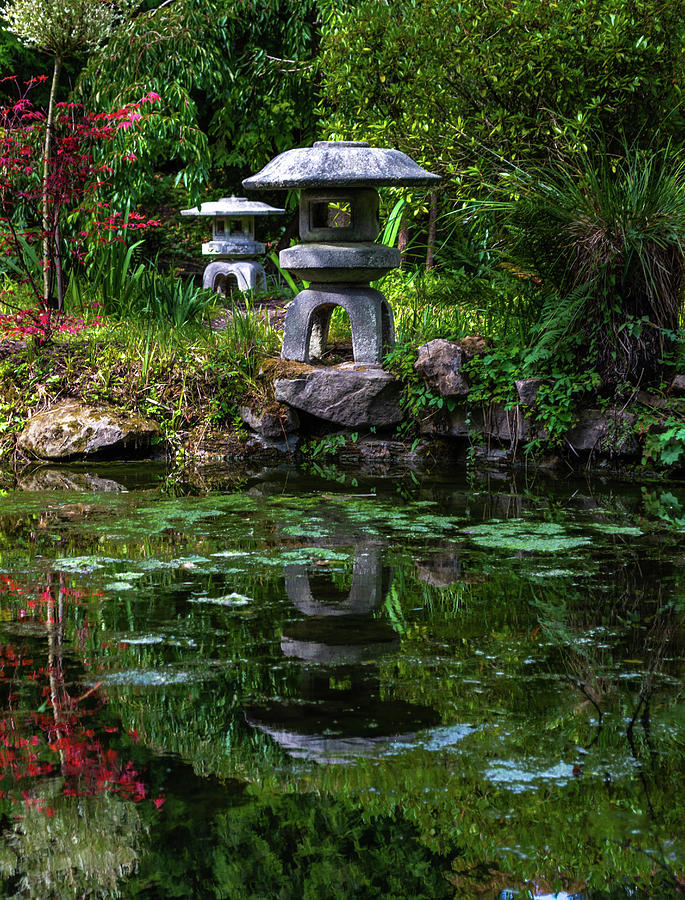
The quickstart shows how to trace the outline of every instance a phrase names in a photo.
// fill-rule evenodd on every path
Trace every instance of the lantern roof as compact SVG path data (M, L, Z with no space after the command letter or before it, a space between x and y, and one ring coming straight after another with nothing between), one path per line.
M267 204L242 197L231 196L230 198L222 198L216 201L203 203L198 207L181 210L181 215L223 216L227 217L238 216L250 216L281 215L285 213L285 209L275 208Z
M318 141L312 147L292 149L281 154L269 162L261 171L241 182L245 190L348 187L353 188L391 186L412 186L433 185L441 180L439 176L425 170L404 153L395 149L371 147L367 142L339 141Z

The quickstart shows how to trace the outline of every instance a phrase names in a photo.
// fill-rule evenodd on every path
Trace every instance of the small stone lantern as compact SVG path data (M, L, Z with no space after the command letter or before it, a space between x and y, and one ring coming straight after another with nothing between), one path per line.
M212 217L212 240L202 244L202 254L215 259L206 266L203 276L203 287L225 295L232 286L241 291L266 291L266 278L263 266L254 257L264 254L265 245L255 240L254 216L282 215L286 210L274 208L266 204L232 196L213 202L204 203L197 207L180 211L183 216L199 215Z
M311 283L310 287L300 292L289 306L285 319L282 358L309 363L310 356L320 357L325 347L332 311L338 304L348 312L351 327L354 362L359 365L381 366L384 351L394 342L394 319L389 303L382 293L370 287L370 283L400 264L400 251L375 242L379 232L379 187L432 185L440 180L438 176L426 171L400 151L370 147L366 142L321 141L308 148L293 149L276 157L257 174L242 181L246 190L264 189L301 190L299 227L302 243L280 252L280 266Z

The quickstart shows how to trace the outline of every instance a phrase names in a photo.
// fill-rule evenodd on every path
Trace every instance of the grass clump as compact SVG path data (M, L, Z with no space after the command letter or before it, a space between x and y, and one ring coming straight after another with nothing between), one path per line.
M502 214L502 241L506 257L541 280L539 319L533 331L528 365L544 363L570 350L575 365L595 368L606 387L614 387L626 382L647 384L660 378L665 354L671 350L681 324L685 277L685 163L669 146L656 150L626 148L621 158L610 156L602 150L577 152L571 161L510 173L499 186L512 198L484 206Z
M261 391L257 377L261 358L280 349L280 337L264 317L248 303L243 310L233 305L224 330L214 331L204 325L189 323L180 327L133 319L121 323L104 316L103 324L71 334L55 334L49 342L18 341L0 342L0 459L8 460L13 452L15 436L30 416L62 400L74 399L93 404L108 404L152 418L159 423L173 447L189 441L200 449L212 438L219 450L223 445L222 435L231 430L237 418L237 402Z

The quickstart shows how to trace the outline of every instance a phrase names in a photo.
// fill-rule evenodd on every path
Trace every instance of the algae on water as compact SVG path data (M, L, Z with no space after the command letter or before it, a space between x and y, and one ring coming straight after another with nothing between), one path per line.
M488 523L464 529L461 533L478 546L509 551L523 551L541 553L561 553L592 544L592 539L571 526L563 526L557 523L545 522L537 522L521 519L511 519L500 521L494 520Z

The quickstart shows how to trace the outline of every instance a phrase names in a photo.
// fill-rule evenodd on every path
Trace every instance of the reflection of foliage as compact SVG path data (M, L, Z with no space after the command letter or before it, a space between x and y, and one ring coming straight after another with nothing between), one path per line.
M324 798L315 800L313 795L286 796L224 816L218 821L222 846L215 854L217 869L224 872L232 886L227 896L240 896L248 884L257 896L269 896L277 884L282 897L317 898L363 895L369 897L409 896L417 898L437 898L448 894L448 886L444 878L445 861L425 850L417 839L416 831L399 811L392 817L365 817L354 803Z
M54 781L41 788L42 800L50 803L51 817L27 802L12 831L5 839L0 866L3 875L9 879L18 896L39 897L46 900L87 896L97 898L120 897L121 880L136 870L144 828L137 806L111 795L101 794L77 800L61 796L60 783Z
M191 897L256 898L278 897L287 900L324 900L342 897L410 897L430 899L449 896L448 861L423 847L415 828L399 809L393 815L366 815L353 800L308 794L259 797L253 793L250 804L243 802L200 826L199 832L179 820L176 828L184 835L176 857L167 864L164 844L174 836L162 833L157 839L149 860L143 863L141 877L147 888L167 897L168 884L173 881L175 897ZM165 861L156 868L156 853L161 853Z
M343 796L360 796L371 782L375 791L363 794L365 816L390 815L397 809L414 825L429 851L453 858L454 880L459 897L480 896L478 890L498 872L507 872L509 884L552 879L554 889L568 888L576 879L589 879L593 897L625 896L637 887L637 896L673 896L674 874L662 884L659 858L644 846L638 835L644 831L648 815L642 800L626 781L613 783L602 775L579 773L555 779L555 769L548 769L541 755L535 756L535 735L530 736L528 758L518 765L512 762L513 775L519 774L519 783L485 781L478 763L481 759L500 760L515 748L501 746L502 733L482 731L474 734L462 750L448 749L443 753L416 751L407 759L388 758L380 764L360 761L354 770L330 767L316 774L317 789ZM675 856L682 853L682 843L670 843L671 837L680 833L681 806L667 790L660 794L658 812L665 817L654 829ZM647 891L659 885L655 893L639 894L639 888ZM617 893L601 893L609 887Z

